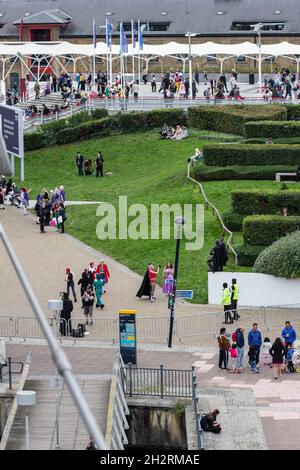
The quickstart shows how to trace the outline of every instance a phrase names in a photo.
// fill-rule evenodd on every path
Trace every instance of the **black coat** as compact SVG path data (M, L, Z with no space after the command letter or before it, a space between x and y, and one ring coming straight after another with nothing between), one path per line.
M271 348L270 351L270 355L272 356L274 364L275 363L283 363L283 358L285 355L285 349L281 343L276 344L274 343Z
M151 295L151 288L149 275L149 271L148 268L145 274L141 285L140 288L137 293L136 296L140 298L143 296L148 296L150 299Z
M69 334L70 334L72 328L71 325L71 313L73 310L73 304L71 300L69 299L63 299L63 308L60 315L60 324L59 326L61 335L65 336Z

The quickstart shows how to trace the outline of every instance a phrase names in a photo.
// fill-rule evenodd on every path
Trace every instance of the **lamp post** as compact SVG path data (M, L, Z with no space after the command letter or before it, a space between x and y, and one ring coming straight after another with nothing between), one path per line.
M58 393L59 389L63 382L62 377L58 373L57 366L55 369L55 376L51 382L52 386L55 386L56 390L56 417L55 421L56 437L56 444L55 449L58 450L60 449L59 436L59 397ZM56 334L58 339L58 331L60 323L60 313L63 308L63 300L48 300L48 309L56 313ZM66 332L68 329L68 325L65 324Z
M172 346L173 331L174 321L174 310L176 295L176 289L178 270L179 261L180 241L182 237L182 232L183 226L185 222L184 217L178 216L175 220L175 225L177 226L176 243L176 250L175 259L174 272L173 287L172 294L169 295L169 304L168 306L170 310L170 325L169 330L168 347L171 348Z
M184 35L189 38L189 99L192 99L192 62L191 45L191 37L194 37L198 34L194 33L188 32Z
M25 406L27 407L36 404L36 392L34 391L23 391L25 390L17 392L16 397L18 406ZM26 408L25 419L25 423L26 445L26 450L30 449L29 426L29 422L28 411Z
M261 50L261 30L263 26L263 24L262 23L258 23L254 25L254 32L257 32L258 34L258 38L259 56L259 86L260 92L262 89L262 69Z

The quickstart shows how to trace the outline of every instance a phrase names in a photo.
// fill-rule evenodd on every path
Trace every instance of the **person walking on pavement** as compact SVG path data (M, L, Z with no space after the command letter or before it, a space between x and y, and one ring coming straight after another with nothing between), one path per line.
M95 161L96 165L96 177L99 177L99 173L103 178L103 171L104 157L100 150L97 155L97 157Z
M217 339L218 340L219 350L219 363L218 365L220 369L228 369L228 351L230 347L230 344L226 336L226 327L225 329L224 327L220 329L220 334Z
M90 285L91 281L91 280L88 273L88 269L85 269L82 274L81 277L78 282L78 285L80 285L80 294L82 300L83 296L83 295L89 285ZM82 301L82 308L84 307Z
M226 324L233 323L233 319L231 313L231 289L229 288L227 283L223 283L223 287L221 303L224 307L224 313L225 319L224 323Z
M60 314L59 325L60 334L63 336L70 335L70 334L72 330L71 317L71 313L73 310L73 304L71 300L70 301L69 296L65 291L62 298L63 302L63 308Z
M70 288L72 291L75 304L77 301L74 284L74 275L70 267L67 267L66 270L66 280L65 278L67 285L67 294L69 298Z
M296 340L297 335L295 330L291 324L290 321L286 321L285 323L285 327L282 331L281 335L285 344L287 350L288 345L294 346L293 345L293 344Z
M231 294L231 310L233 315L233 319L236 320L237 320L241 317L240 316L237 311L237 305L239 297L239 284L238 284L236 279L232 279Z
M251 330L249 331L248 336L248 343L249 347L253 346L255 350L256 356L255 361L256 359L256 366L259 371L259 360L260 350L262 343L262 338L261 333L258 328L258 324L253 322L253 326Z
M103 278L102 279L101 274L97 273L99 274L96 274L96 279L93 283L94 289L95 287L96 299L96 308L99 308L99 306L102 310L104 307L104 305L102 301L103 288L105 284L105 282Z
M78 169L78 174L79 176L83 176L83 166L84 158L79 151L78 153L77 151L76 160L76 165Z
M240 327L236 330L235 335L236 343L238 355L237 360L237 368L241 370L243 369L244 345L245 346L244 332L244 328L242 327Z

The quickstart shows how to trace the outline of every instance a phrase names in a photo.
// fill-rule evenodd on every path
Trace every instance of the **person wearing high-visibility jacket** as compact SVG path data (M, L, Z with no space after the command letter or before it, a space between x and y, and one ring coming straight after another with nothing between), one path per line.
M231 309L233 316L234 320L238 320L240 317L240 316L237 311L237 305L239 297L239 284L238 284L236 279L232 279L231 294Z
M221 303L224 306L225 324L232 323L233 323L233 319L231 313L231 289L229 288L227 283L223 283L223 287Z

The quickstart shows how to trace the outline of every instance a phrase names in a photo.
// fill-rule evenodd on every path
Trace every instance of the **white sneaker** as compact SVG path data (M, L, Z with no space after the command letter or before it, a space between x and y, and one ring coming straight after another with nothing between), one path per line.
M153 297L151 297L150 301L153 302L155 301L155 298Z

